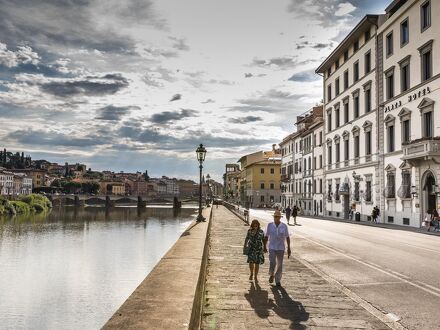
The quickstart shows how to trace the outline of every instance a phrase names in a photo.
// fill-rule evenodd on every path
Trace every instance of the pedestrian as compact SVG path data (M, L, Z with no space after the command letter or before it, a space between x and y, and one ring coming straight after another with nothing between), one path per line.
M280 211L276 210L273 215L274 221L268 224L267 227L264 239L264 252L268 252L267 245L268 240L269 242L269 263L270 261L269 270L269 283L273 283L274 279L277 286L281 286L282 271L283 261L285 250L285 241L287 244L287 253L289 259L291 254L289 233L287 225L281 222L281 218L282 216Z
M247 261L249 263L249 267L250 273L249 280L252 280L254 277L255 282L258 282L258 277L259 265L264 263L264 256L263 247L264 233L260 226L259 221L254 219L251 224L246 236L244 244L243 253L248 256Z
M290 205L289 204L285 210L285 212L288 225L289 223L292 209L291 211Z
M430 222L428 226L428 231L430 231L431 227L434 227L434 232L438 226L437 224L438 224L439 219L439 215L438 211L434 208L431 212L431 215Z
M378 206L376 204L376 215L377 213L376 218L376 223L380 223L380 210Z
M372 217L373 223L377 223L378 210L377 206L374 206L372 212Z
M294 225L298 224L296 222L296 218L298 214L298 209L297 205L294 205L292 212L292 216L294 220Z

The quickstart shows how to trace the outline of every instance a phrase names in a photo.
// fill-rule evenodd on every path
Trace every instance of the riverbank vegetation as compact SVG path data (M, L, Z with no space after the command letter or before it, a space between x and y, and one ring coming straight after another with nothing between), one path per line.
M36 213L49 211L52 207L52 203L46 196L38 194L33 194L29 195L21 196L16 200L10 201L4 196L0 196L0 215L9 215L24 214L34 212Z

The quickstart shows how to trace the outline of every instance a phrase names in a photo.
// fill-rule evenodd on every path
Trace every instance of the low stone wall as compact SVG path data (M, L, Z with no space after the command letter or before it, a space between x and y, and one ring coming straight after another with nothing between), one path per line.
M137 288L103 327L103 329L195 329L200 328L201 310L205 280L208 255L209 231L211 223L211 208L202 210L207 222L192 222L170 250L165 255Z
M239 218L247 224L249 224L249 214L245 212L250 212L244 208L238 206L234 204L224 201L223 200L223 205L233 213Z

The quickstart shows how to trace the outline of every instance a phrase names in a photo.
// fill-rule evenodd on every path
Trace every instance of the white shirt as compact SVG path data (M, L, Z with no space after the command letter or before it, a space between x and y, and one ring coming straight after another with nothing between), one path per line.
M289 233L287 225L283 223L280 223L277 228L274 222L267 224L267 228L265 234L269 239L269 250L285 251L285 240L288 236L289 238Z

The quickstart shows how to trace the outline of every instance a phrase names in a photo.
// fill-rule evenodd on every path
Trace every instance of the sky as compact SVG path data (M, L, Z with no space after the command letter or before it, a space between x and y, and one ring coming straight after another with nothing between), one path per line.
M381 14L391 0L127 0L13 0L0 0L0 147L33 155L33 159L46 159L53 162L84 163L93 170L134 171L148 171L150 176L163 176L198 179L198 167L195 150L201 142L208 149L203 171L221 183L226 163L235 163L243 155L261 150L269 150L294 130L295 117L322 101L322 78L313 72L365 14Z

